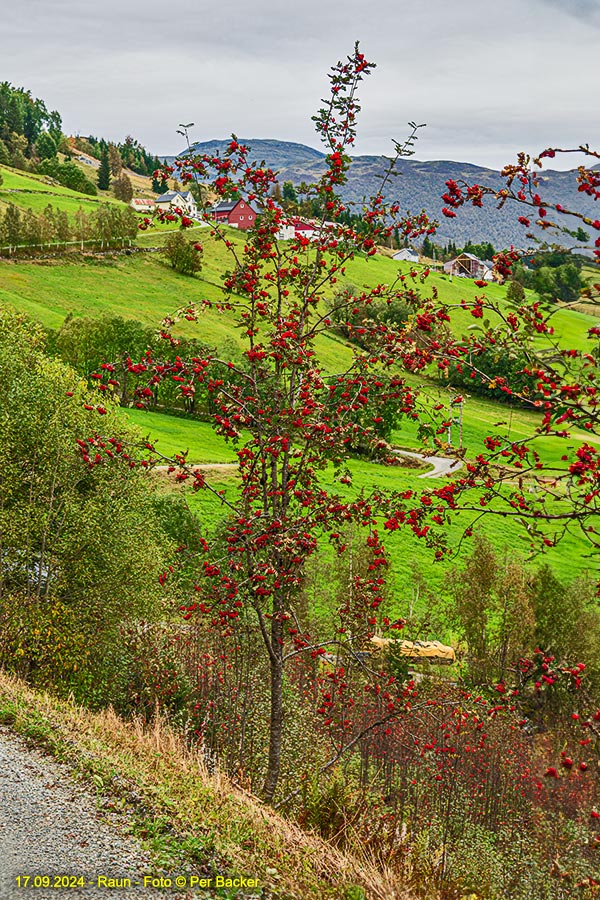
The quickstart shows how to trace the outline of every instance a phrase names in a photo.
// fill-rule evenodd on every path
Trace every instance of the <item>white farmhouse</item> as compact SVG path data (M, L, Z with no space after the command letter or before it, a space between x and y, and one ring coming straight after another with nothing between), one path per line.
M409 248L404 248L393 254L393 259L399 261L407 261L413 263L419 263L419 256L413 249Z
M159 196L156 200L156 208L166 212L178 208L185 214L192 218L198 218L198 211L196 202L191 191L169 191Z

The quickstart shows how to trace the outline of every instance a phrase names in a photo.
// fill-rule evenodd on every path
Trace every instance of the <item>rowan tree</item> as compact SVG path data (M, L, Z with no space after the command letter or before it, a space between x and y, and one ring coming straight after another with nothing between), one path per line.
M183 182L209 182L218 198L246 197L261 213L241 245L204 213L231 256L231 268L224 280L224 299L216 308L235 314L245 343L242 363L215 350L189 358L146 355L129 370L148 379L135 390L142 405L161 381L174 379L188 398L202 385L211 397L214 429L236 446L240 484L239 497L230 498L213 489L208 479L181 456L168 461L177 480L218 495L226 516L224 541L202 544L205 557L193 592L181 608L185 620L200 616L222 638L234 636L239 623L255 622L269 671L270 710L267 765L262 794L272 802L280 777L286 670L299 656L315 660L333 650L335 661L317 711L334 744L334 755L325 770L369 733L373 733L415 704L415 684L398 675L360 672L363 678L385 679L385 688L360 724L351 714L356 701L345 660L356 657L356 647L379 627L392 627L380 613L387 559L382 533L403 528L428 543L436 560L451 551L445 544L445 527L458 509L472 511L474 520L489 514L512 517L526 524L533 540L552 544L573 524L595 540L588 520L595 514L600 487L600 464L596 449L588 444L566 451L566 467L556 474L566 487L549 510L542 494L529 495L515 474L535 479L544 467L534 443L541 434L562 434L567 420L593 431L597 421L595 377L598 329L591 329L592 353L557 349L550 359L535 336L551 336L549 315L536 299L504 305L488 303L483 292L462 303L480 329L450 331L453 307L426 288L428 271L399 274L394 282L351 292L338 289L346 275L345 265L359 253L369 259L393 234L411 240L432 235L435 227L424 214L402 214L399 203L386 201L396 158L411 153L418 125L404 145L395 144L395 155L377 193L366 201L359 228L349 224L340 191L347 179L358 111L357 85L373 68L356 46L353 54L332 69L329 99L313 119L327 150L325 173L315 185L304 186L301 203L321 213L315 237L279 240L283 227L294 223L273 197L276 173L249 160L249 150L234 137L223 155L190 155L162 172ZM544 415L530 442L493 432L485 439L486 453L468 461L458 476L438 486L386 493L374 486L370 493L352 492L349 458L355 449L376 451L385 460L394 458L379 430L392 404L397 418L420 422L420 433L441 450L448 425L443 408L419 394L406 374L465 373ZM307 564L326 541L339 556L345 552L343 533L350 524L364 531L369 563L340 608L341 622L326 635L307 634L297 610ZM344 371L329 372L320 357L321 340L341 325L353 341L350 361ZM535 380L515 390L504 376L481 368L480 361L493 364L493 350L512 359L520 353L526 360L522 373ZM452 181L444 198L446 216L466 201L481 204L485 190L475 185L462 190ZM172 330L180 317L193 322L213 304L207 301L198 309L187 306L163 323L162 338L176 353L179 343ZM495 271L506 277L519 254L513 251L495 255ZM406 317L384 317L389 306L406 309Z
M379 603L384 552L374 524L375 506L364 497L349 503L342 493L351 479L345 462L356 446L383 451L386 445L377 432L392 402L399 416L415 416L415 394L395 368L396 348L403 330L370 320L368 310L406 293L402 283L339 298L340 310L365 309L361 330L370 335L368 352L357 347L345 372L329 374L317 357L318 341L333 327L329 291L345 274L345 264L358 252L373 256L378 235L396 228L413 238L432 228L425 215L401 216L399 205L386 206L381 193L373 198L365 229L359 235L349 226L327 224L345 209L338 192L346 180L358 111L357 86L373 67L356 47L352 56L332 69L330 98L314 120L328 151L326 172L305 198L323 210L316 241L301 237L283 245L276 238L287 216L272 196L276 173L248 162L248 149L233 138L224 156L193 159L178 169L181 181L204 180L213 170L215 192L222 198L245 196L262 212L241 253L215 229L233 255L234 267L225 280L224 306L237 312L247 342L242 364L222 358L216 351L203 357L157 365L149 354L141 364L150 375L147 386L138 388L139 401L160 380L176 377L184 395L194 392L198 384L206 384L216 411L212 418L217 431L236 443L242 489L239 504L223 500L228 515L225 559L205 560L200 596L185 606L184 615L206 615L217 630L232 632L241 613L255 617L270 670L270 714L268 764L262 795L272 801L279 780L283 727L283 699L286 665L304 650L316 657L326 652L320 642L298 630L295 609L307 562L324 539L342 552L341 527L352 520L368 531L371 576L357 584L352 615L362 606L354 634L372 630ZM180 472L181 481L189 477L197 488L210 488L200 472ZM411 151L416 127L405 146L396 145L397 156ZM177 345L166 322L163 334ZM197 313L187 309L182 315L192 320ZM415 302L419 291L408 291Z

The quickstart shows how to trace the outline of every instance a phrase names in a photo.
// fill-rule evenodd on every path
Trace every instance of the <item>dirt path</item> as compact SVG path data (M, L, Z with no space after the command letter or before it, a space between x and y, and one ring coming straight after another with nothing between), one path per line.
M102 809L96 796L73 779L66 768L37 749L29 747L5 727L0 727L0 897L4 900L60 900L68 898L116 898L130 900L192 900L207 894L174 887L176 877L183 877L185 873L165 873L153 866L148 854L127 831L128 823L122 814L111 813L105 800ZM171 877L174 885L169 890L148 883L144 888L144 877L160 878Z

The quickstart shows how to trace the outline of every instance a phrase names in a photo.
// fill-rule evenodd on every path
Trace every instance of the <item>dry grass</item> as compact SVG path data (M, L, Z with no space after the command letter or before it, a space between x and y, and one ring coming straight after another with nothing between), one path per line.
M276 896L288 898L358 898L357 887L363 888L365 897L375 900L410 900L410 894L399 886L390 872L379 871L368 861L343 854L317 836L303 831L220 774L209 774L198 750L186 748L180 737L158 718L152 726L146 727L140 722L125 722L111 710L95 713L30 689L22 682L0 671L0 719L10 722L15 730L38 741L77 770L94 776L94 784L102 783L108 791L116 784L125 785L126 793L141 799L144 809L156 816L167 816L182 839L203 837L226 866L229 875L235 873L259 878L262 886Z

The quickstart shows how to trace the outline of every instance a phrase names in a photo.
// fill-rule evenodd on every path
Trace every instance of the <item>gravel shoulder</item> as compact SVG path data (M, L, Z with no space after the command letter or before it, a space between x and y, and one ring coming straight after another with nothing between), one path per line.
M155 900L189 900L207 894L173 888L163 889L151 885L144 887L144 876L165 877L152 864L150 857L137 840L127 833L127 822L124 816L110 813L99 808L98 798L87 788L76 782L65 767L38 749L30 747L6 727L0 727L0 897L4 900L35 898L39 900L58 900L62 898L151 898ZM44 875L49 877L51 887L45 887ZM83 878L86 884L82 887L76 880ZM25 887L26 875L31 877ZM129 885L121 879L130 879ZM60 876L73 876L66 880Z

